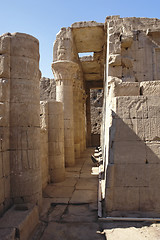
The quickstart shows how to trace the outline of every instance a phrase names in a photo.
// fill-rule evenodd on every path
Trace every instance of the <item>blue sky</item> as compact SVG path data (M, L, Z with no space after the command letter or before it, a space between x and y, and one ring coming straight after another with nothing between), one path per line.
M122 17L147 17L160 18L160 0L153 0L151 1L143 0L78 0L33 0L1 0L0 7L1 5L0 14L0 35L6 32L21 32L33 35L35 37L39 40L40 44L40 69L42 72L42 76L53 78L53 75L51 69L53 46L53 42L55 41L56 35L62 27L69 27L72 23L80 21L89 21L93 20L99 22L104 22L106 17L112 15L119 15Z

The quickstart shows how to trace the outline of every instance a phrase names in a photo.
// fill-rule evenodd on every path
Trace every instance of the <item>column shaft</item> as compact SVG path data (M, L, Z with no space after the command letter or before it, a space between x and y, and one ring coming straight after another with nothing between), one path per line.
M73 111L73 79L78 67L78 64L74 62L68 61L55 61L57 62L53 62L52 66L53 72L55 76L56 82L56 101L61 102L63 103L64 115L64 142L65 160L65 164L68 168L68 166L73 166L75 163L74 142L74 132Z
M91 119L90 104L90 89L87 89L87 93L86 106L86 115L87 129L87 138L86 136L87 140L87 147L90 147L91 145Z
M42 195L41 173L40 152L40 105L39 82L40 77L39 64L39 41L32 36L24 34L16 33L11 36L11 67L10 100L10 156L11 178L11 196L15 204L16 203L31 203L41 205Z

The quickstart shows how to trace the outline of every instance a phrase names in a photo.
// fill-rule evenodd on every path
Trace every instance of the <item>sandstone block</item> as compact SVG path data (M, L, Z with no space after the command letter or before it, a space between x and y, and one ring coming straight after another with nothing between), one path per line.
M159 173L160 169L160 165L158 164L147 164L148 170L148 171L149 187L155 189L156 192L156 188L159 188L160 184L160 180L159 182L160 176L160 171Z
M15 238L16 233L16 229L14 228L9 228L3 229L4 228L0 229L0 238L3 239L7 239L7 238L11 240L14 240Z
M153 212L160 213L160 200L159 202L160 196L159 191L156 190L156 186L155 188L151 187L147 187L143 188L140 188L140 197L139 201L140 207L139 205L140 211L149 211Z
M9 151L5 151L2 153L0 153L2 155L3 159L3 164L2 171L3 177L8 177L10 174L10 152Z
M112 147L110 151L110 159L111 163L120 164L129 163L127 164L133 163L142 164L146 162L146 154L145 143L142 141L122 141L120 142L114 142Z
M140 96L126 96L124 97L116 97L115 101L116 101L114 108L115 109L113 109L116 114L116 116L114 117L118 117L123 119L128 118L148 118L148 100L146 97Z
M38 82L39 76L39 62L38 64L37 60L25 57L20 57L16 55L11 57L11 76L12 79L23 79L32 80L37 79ZM3 77L5 77L4 75Z
M73 125L71 121L67 119L64 119L64 126L65 132L67 128L68 129L73 128Z
M67 140L65 146L66 147L73 147L74 149L74 139L66 138Z
M62 154L57 155L49 156L49 161L50 169L57 169L58 167L58 169L62 168L60 169L64 168L64 155Z
M127 48L131 47L131 46L133 42L133 36L131 35L124 35L124 33L121 37L121 44L122 48Z
M11 39L11 56L15 56L26 57L34 59L39 60L39 41L37 39L30 35L21 33L13 33Z
M114 172L115 166L115 164L110 164L110 162L107 166L107 168L106 175L107 173L106 178L106 187L110 189L111 188L114 186L114 176L115 170Z
M0 152L3 152L9 149L9 132L8 127L0 127Z
M157 164L155 163L159 164L160 162L160 142L158 141L151 141L153 142L148 142L144 143L146 144L146 156L147 162L153 164L153 163Z
M1 35L3 36L0 36L0 54L3 54L8 53L9 55L10 51L10 36L5 35Z
M49 150L49 154L48 152L49 156L53 156L62 155L64 154L64 142L49 142L48 144Z
M10 177L8 176L9 177L5 177L4 180L4 195L5 199L9 199L10 197Z
M109 59L109 65L112 66L120 66L121 64L121 55L119 54L113 54L115 55L110 54Z
M18 206L14 206L8 210L1 219L0 222L0 224L4 231L7 225L7 228L13 230L9 232L5 231L5 235L1 235L1 232L0 235L5 237L1 239L11 239L11 240L15 239L15 236L16 234L14 230L16 229L19 234L19 238L25 240L29 239L29 238L31 234L35 229L35 228L38 224L39 217L38 210L37 206L28 210L23 211L20 209L21 210L17 210Z
M112 210L123 211L137 211L139 208L139 187L118 187L114 188L114 190L113 206Z
M63 120L61 115L57 114L53 115L48 115L48 126L49 130L52 129L59 129L63 127L63 124L64 120Z
M8 127L9 125L9 111L10 109L9 102L0 102L0 127L1 127L5 126L3 127Z
M106 198L105 204L106 212L108 212L108 213L113 211L114 207L113 209L113 203L114 193L113 188L107 187L105 193L105 200Z
M117 97L118 96L139 96L140 94L140 90L139 83L128 83L130 82L126 83L125 82L119 83L115 83L117 82L113 83L114 84L113 91L113 96Z
M51 182L57 183L55 182L61 182L65 180L65 168L64 167L62 168L50 169Z
M110 66L109 69L109 76L118 77L122 77L122 67L120 66L116 66L114 67Z
M0 55L0 78L5 78L9 79L10 77L10 59L8 55Z
M148 165L144 163L145 164L115 164L114 169L114 187L148 187L149 185L149 169Z
M43 144L48 143L48 131L49 130L45 129L40 128L40 141L43 147Z
M113 119L112 122L112 126L110 128L110 141L140 141L141 139L139 135L138 136L136 130L137 128L137 121L132 119L123 119L125 120L119 119Z
M53 101L49 101L48 104L48 109L49 115L54 115L57 114L55 115L62 114L63 116L63 104L61 102Z
M43 130L48 132L48 105L47 101L40 101L40 123L41 131ZM42 140L41 141L42 143Z
M12 180L14 184L12 187L11 192L11 196L18 197L28 197L40 192L41 192L41 181L37 181L37 179L40 179L40 171L34 170L35 171L31 170L29 171L27 171L23 172L23 178L22 180L22 176L21 178L22 173L18 173L18 171L16 175L11 174L11 182Z
M73 127L73 125L70 129L68 128L65 129L64 134L64 138L65 140L72 139L73 135L73 130L74 132ZM81 131L81 133L82 133L82 132Z
M142 140L149 141L159 141L160 137L160 123L158 119L159 118L142 118L132 119L134 118L119 119L115 118L117 119L113 119L110 134L112 140L113 138L113 141L117 141L126 140L132 141L136 140L138 141ZM139 113L141 116L144 114L139 112ZM117 117L118 116L113 113L112 114Z
M39 88L38 83L36 79L31 80L25 79L11 79L11 84L10 82L11 90L10 97L10 101L14 103L18 103L39 104L40 97L39 92Z
M63 142L64 140L64 129L62 128L57 129L59 130L55 129L49 129L48 136L48 141L51 142Z
M155 118L159 119L160 117L160 107L158 106L148 106L148 118Z
M0 180L3 176L3 152L0 152Z
M20 126L25 127L29 126L30 127L39 127L40 121L39 122L40 117L39 110L39 104L35 104L21 103L12 103L11 101L10 106L10 115L12 116L10 119L10 124L11 126L15 126L19 127Z
M116 42L112 44L110 44L109 53L112 54L121 54L121 43L117 41L118 42ZM112 37L111 41L114 41Z
M158 81L144 81L146 82L141 82L140 84L141 92L143 96L160 96L160 82Z
M40 171L40 161L39 163L40 156L40 152L39 148L38 150L11 150L10 153L10 167L13 178L15 177L13 176L20 173L19 177L21 177L23 172L25 172L24 175L25 177L25 173L26 175L28 171L30 176L30 171L32 176L32 171ZM17 163L18 161L19 165ZM32 179L29 180L32 181ZM36 175L35 176L36 178ZM37 177L38 179L38 176Z
M121 59L122 63L122 66L128 69L133 67L133 61L135 60L130 57L122 57L122 61Z
M0 195L0 202L1 204L4 200L5 196L3 195L5 195L4 190L4 179L5 181L4 177L2 178L0 178L0 190L1 188Z
M40 145L40 138L39 140L40 134L40 128L32 127L11 127L10 130L10 149L24 150L39 149Z
M0 101L3 102L9 102L10 98L9 100L10 96L10 83L8 79L5 79L1 78L0 81Z
M144 136L144 140L155 141L160 140L160 122L158 118L149 118L151 119L146 119L138 121L137 126L137 133L138 135L142 135Z

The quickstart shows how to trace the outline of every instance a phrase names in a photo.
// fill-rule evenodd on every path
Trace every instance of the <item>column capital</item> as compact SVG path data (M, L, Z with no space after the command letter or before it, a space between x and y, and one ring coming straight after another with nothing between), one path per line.
M65 80L64 81L68 80L69 81L73 81L74 77L76 73L79 68L79 66L76 62L64 60L59 60L61 61L56 61L52 63L52 69L55 79L56 83L57 81L61 81Z

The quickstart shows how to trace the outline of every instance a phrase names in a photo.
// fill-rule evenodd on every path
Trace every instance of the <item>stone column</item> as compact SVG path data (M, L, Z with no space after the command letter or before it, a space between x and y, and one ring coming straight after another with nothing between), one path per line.
M78 79L75 79L73 87L73 102L74 102L73 106L74 122L74 143L75 153L75 157L78 158L80 157L80 130L79 132L80 128L79 113L79 83Z
M83 107L83 89L81 86L80 90L79 103L79 107L80 121L80 149L82 153L84 150L84 142L83 144L84 140L83 142L84 134L83 135L84 127L84 122Z
M87 124L86 122L87 128L87 135L86 137L87 141L86 145L87 143L87 147L90 147L91 145L91 119L90 104L90 89L87 89L86 95L87 93L86 104L86 120Z
M43 190L46 186L49 181L50 183L49 172L48 154L48 102L46 101L40 101L40 125L41 129L40 130L40 140L41 148L40 146L41 156L41 168L42 184L42 188Z
M64 113L64 140L65 160L65 164L67 167L72 166L75 164L74 143L74 134L73 113L73 83L74 75L75 75L78 68L78 64L74 62L65 60L61 60L59 61L53 62L52 67L53 73L55 77L56 83L56 101L61 102L63 103Z
M50 178L51 182L59 182L64 181L65 177L65 173L64 154L64 123L63 110L63 106L61 102L51 101L49 102L48 103L48 139L49 159L49 168Z
M0 37L0 217L6 209L8 209L11 203L10 196L10 165L9 154L10 156L9 147L9 113L10 91L10 36L9 34L5 34L1 36Z
M84 90L83 93L83 100L82 98L83 104L83 148L85 151L86 147L86 94Z
M39 82L40 78L39 63L39 43L37 39L27 34L15 33L11 35L11 54L10 65L11 69L10 76L11 80L10 85L10 154L11 176L11 196L14 202L18 204L27 203L32 203L41 206L42 192L41 175L40 152L40 105Z

